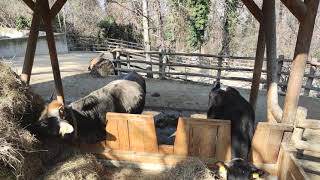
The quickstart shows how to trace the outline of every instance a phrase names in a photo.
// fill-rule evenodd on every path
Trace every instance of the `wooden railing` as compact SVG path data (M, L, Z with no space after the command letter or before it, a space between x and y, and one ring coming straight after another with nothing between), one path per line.
M143 50L144 48L143 44L117 39L107 38L101 39L93 37L77 36L67 36L68 46L69 50L72 51L107 51L118 47L123 48L128 48L132 49Z
M135 70L136 72L145 73L149 77L157 77L161 79L168 78L179 79L189 81L193 81L200 82L191 77L206 78L208 83L211 83L215 80L226 80L250 82L252 81L252 75L254 64L254 57L221 56L220 55L193 53L187 53L163 51L150 51L148 52L140 50L117 48L110 51L113 55L113 61L117 64L116 71L123 72L129 72ZM320 83L320 74L316 72L319 71L320 63L313 61L309 61L307 66L310 70L305 73L306 83L303 87L304 89L304 95L309 95L310 90L320 92L320 87L314 84ZM278 65L279 69L278 74L279 75L278 82L280 88L285 92L290 71L291 61L290 59L286 59L280 55L278 60L279 64ZM233 76L227 75L223 75L222 72L227 73L237 72L242 73L246 73L247 78L237 74ZM262 71L262 76L261 83L266 84L266 71L264 67ZM152 61L146 62L144 57L147 52L153 56ZM140 68L133 68L130 64L140 65ZM189 57L195 57L199 60L193 60ZM187 72L187 68L192 72Z
M320 120L312 119L307 119L307 109L303 107L299 107L297 110L296 117L294 124L294 129L292 135L288 136L287 135L288 139L286 143L283 143L280 151L279 166L283 168L278 172L278 177L281 179L291 179L290 176L294 179L309 179L307 175L319 175L320 171L320 160L319 162L320 154L319 136L320 126Z

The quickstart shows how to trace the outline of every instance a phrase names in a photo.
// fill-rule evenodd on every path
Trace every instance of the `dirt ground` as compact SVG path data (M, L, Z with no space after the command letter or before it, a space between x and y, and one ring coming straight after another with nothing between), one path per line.
M169 80L146 79L147 89L146 108L154 110L168 109L180 111L194 111L191 113L205 113L208 102L208 94L211 87L206 85ZM95 78L90 76L87 69L89 60L97 55L97 53L77 52L78 53L60 54L58 55L66 102L70 102L80 98L88 94L92 91L102 87L115 78L116 77L100 78ZM42 55L40 56L36 56L32 73L31 82L31 87L46 99L49 99L54 89L54 85L49 56L47 55ZM320 119L320 99L302 96L300 98L299 105L308 108L308 118ZM256 117L257 120L262 121L266 119L266 91L260 91L257 104ZM14 69L20 74L22 70L23 61L24 57L16 57L9 61ZM249 89L243 89L241 83L237 83L239 87L236 87L245 98L248 99L250 91ZM284 96L279 96L279 102L282 107L283 104ZM161 97L156 97L150 96L155 93L159 93ZM222 80L223 85L228 83Z

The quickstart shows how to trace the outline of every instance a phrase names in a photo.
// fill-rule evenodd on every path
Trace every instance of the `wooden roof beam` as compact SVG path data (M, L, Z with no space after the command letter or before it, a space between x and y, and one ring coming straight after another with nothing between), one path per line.
M68 0L57 0L53 5L51 8L50 13L51 18L53 19L59 12L62 8L66 2Z
M251 13L259 23L262 23L263 21L263 14L261 10L256 3L252 0L242 0L242 1L247 8L248 8Z
M300 0L281 0L281 1L289 10L300 22L303 20L307 13L307 8L304 2Z
M34 2L31 0L23 0L28 7L33 11L35 10L35 2Z

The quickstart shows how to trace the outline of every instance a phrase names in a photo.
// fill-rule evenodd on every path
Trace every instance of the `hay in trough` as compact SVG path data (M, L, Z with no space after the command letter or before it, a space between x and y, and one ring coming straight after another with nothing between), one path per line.
M219 176L214 172L208 169L206 165L202 162L199 160L188 160L179 163L174 167L165 171L158 175L143 178L145 179L143 180L168 180L166 179L175 180L182 180L180 179L187 180L206 180L219 179Z
M59 163L50 170L45 174L43 179L48 180L58 180L56 179L63 180L94 180L101 179L101 177L103 173L103 167L98 161L95 156L89 154L81 155L83 154L78 154L63 162Z

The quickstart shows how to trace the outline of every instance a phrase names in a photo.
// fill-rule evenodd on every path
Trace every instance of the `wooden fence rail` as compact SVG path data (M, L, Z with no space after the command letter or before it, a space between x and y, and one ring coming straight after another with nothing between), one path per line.
M128 63L148 64L157 67L150 70L142 69L144 68L136 69L129 69L119 66L116 67L116 71L123 72L129 72L134 70L138 72L149 74L154 74L158 75L160 79L166 78L174 76L173 78L177 78L176 76L184 76L184 78L179 77L179 79L188 80L189 82L188 76L196 77L200 77L221 80L219 79L237 81L251 82L253 80L251 78L231 76L223 76L221 71L230 72L244 72L249 73L253 72L253 68L244 61L249 60L254 60L254 57L248 57L226 56L209 54L189 53L174 52L162 51L147 51L128 49L117 48L109 51L114 54L118 52L122 54L126 54L131 56L139 55L139 57L144 57L142 56L148 53L153 55L157 55L159 59L153 58L150 62L133 57L129 59L114 59L115 62ZM319 81L320 75L316 75L316 70L320 65L313 61L309 61L310 72L303 75L307 78L307 83L301 87L305 88L304 95L309 95L311 90L320 92L320 87L314 86L312 82ZM288 77L291 69L283 70L286 63L286 68L289 68L291 63L289 59L285 59L281 54L278 59L279 61L278 83L280 87L287 87L287 79L285 78L281 80L280 76L284 76ZM179 62L176 58L181 56L192 57L201 57L209 59L209 63L205 64L195 64ZM170 72L170 69L174 69L177 67L193 68L209 70L213 70L217 71L215 75L205 73L183 72ZM244 67L232 67L223 65L225 59L234 60L238 60L233 62L237 64L245 63ZM265 84L266 80L262 78L261 83ZM265 69L261 72L266 76L266 71Z
M143 44L123 40L108 38L101 39L93 37L73 36L67 36L69 50L72 51L107 51L118 47L125 48L135 49L139 50L143 50L144 48Z
M135 70L142 73L146 73L148 77L152 77L155 73L160 79L171 78L192 81L189 77L198 77L221 80L219 79L228 80L250 82L252 81L251 77L225 77L222 72L238 72L249 73L253 72L253 62L256 57L250 57L230 56L210 54L193 53L175 52L171 52L167 50L160 50L144 51L144 44L109 38L101 39L90 37L80 37L68 36L68 45L70 51L109 51L114 54L113 59L117 65L116 69L119 73ZM320 86L315 84L320 84L320 76L319 72L320 62L313 60L307 62L309 71L305 73L306 83L303 87L304 89L304 95L309 96L311 90L320 92ZM288 79L290 73L291 59L287 59L280 55L278 61L279 72L278 83L282 90L286 90ZM211 70L215 71L214 74L203 73L187 72L187 71L189 69ZM202 59L195 62L190 60L187 62L182 62L180 59L191 58L196 57ZM151 61L145 61L146 54L151 54ZM127 58L116 57L116 52L126 56ZM263 76L266 76L266 69L262 69ZM180 69L181 72L171 72L176 69ZM142 65L139 69L137 65L132 65L132 63ZM266 79L261 79L261 83L266 83ZM144 66L152 66L147 70ZM122 66L125 62L126 67ZM231 67L230 64L236 64ZM184 73L181 69L184 68Z

